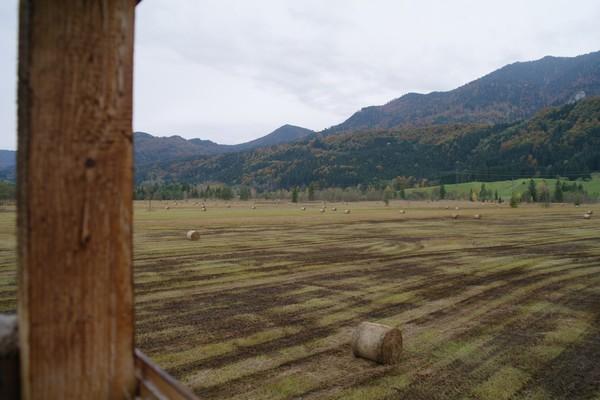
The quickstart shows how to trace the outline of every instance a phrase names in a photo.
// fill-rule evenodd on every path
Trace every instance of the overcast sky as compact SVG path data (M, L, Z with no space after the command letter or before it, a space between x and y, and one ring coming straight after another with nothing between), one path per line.
M144 0L137 8L135 66L134 129L162 136L177 134L189 138L198 137L224 143L238 143L261 136L287 123L319 130L341 122L363 106L381 104L408 92L423 92L452 89L511 62L537 59L546 55L569 56L600 50L600 0L507 1L453 0L400 1L396 0ZM0 75L0 148L14 149L16 145L16 74L17 0L0 0Z

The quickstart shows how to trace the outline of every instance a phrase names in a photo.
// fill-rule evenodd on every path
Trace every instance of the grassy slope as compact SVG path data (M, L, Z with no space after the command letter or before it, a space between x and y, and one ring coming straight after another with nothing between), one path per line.
M486 184L486 189L498 192L501 197L506 200L510 199L512 192L521 193L527 190L529 182L529 178L520 178L513 181L509 180L490 182L482 182L476 181L457 184L451 184L445 185L447 193L454 193L462 195L468 195L471 189L478 193L482 184ZM581 183L586 191L593 197L600 197L600 173L594 173L591 180L578 180L577 183ZM438 185L425 188L406 189L406 193L422 192L430 194L434 190L439 189ZM552 194L557 179L549 179L533 178L539 186L544 181L550 188ZM565 181L568 183L572 183L572 181Z

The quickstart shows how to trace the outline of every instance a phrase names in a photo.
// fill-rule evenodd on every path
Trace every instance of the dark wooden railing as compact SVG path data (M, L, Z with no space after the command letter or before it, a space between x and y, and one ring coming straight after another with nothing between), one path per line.
M169 399L170 400L199 400L190 390L160 368L138 349L135 349L135 372L138 385L138 395L140 399L157 400Z

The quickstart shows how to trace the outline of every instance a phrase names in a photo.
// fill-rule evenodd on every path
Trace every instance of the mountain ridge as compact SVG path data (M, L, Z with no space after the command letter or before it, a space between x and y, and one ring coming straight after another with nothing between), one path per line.
M531 176L548 175L568 176L600 170L600 97L592 97L558 107L543 109L529 119L518 122L492 125L478 124L463 124L411 127L384 130L380 129L326 136L317 135L298 142L234 154L224 154L173 163L160 169L139 171L138 182L150 177L163 181L195 183L212 181L236 185L253 185L258 188L268 190L315 184L322 187L364 185L401 176L452 183L456 171L469 171L479 179L488 180L501 175L510 177L512 173Z
M425 94L411 92L379 106L367 106L356 112L343 122L326 129L321 133L326 136L340 132L379 128L387 129L404 126L420 126L455 123L477 123L492 124L513 122L530 117L541 108L568 103L576 95L583 92L585 97L600 95L600 51L572 57L562 57L546 56L538 60L513 62L450 91L435 91Z
M153 163L162 163L179 159L184 159L196 156L204 156L249 150L265 146L270 146L299 140L315 132L311 130L290 124L286 124L265 135L251 141L233 145L220 144L209 140L196 138L186 139L178 135L162 137L139 131L134 132L134 152L136 165L143 165Z

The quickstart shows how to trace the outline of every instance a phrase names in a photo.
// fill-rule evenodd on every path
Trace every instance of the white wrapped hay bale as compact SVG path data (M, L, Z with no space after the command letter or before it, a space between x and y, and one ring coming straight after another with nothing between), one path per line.
M344 210L345 215L346 214L350 214L351 211L349 209L345 209L347 210Z
M366 322L362 322L356 329L353 334L352 343L352 349L355 356L371 360L381 364L394 364L398 362L400 358L402 350L402 335L399 329L376 323Z
M199 232L194 230L189 230L186 235L187 239L192 241L196 241L200 239L200 234Z
M584 219L590 219L591 217L592 216L588 213L586 213L583 215Z
M476 219L481 219L481 215L479 214L475 214L474 217Z

